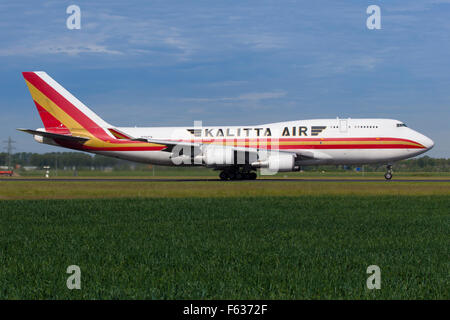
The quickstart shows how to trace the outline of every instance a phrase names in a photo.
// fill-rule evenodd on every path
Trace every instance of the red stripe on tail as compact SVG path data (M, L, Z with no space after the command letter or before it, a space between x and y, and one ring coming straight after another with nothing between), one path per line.
M39 76L33 72L23 72L24 78L36 88L40 91L60 108L81 125L94 136L102 140L108 140L112 138L97 124L77 108L53 88L43 80Z

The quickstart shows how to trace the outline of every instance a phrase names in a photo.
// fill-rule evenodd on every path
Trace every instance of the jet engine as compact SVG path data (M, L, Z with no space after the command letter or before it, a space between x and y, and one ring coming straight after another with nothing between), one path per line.
M295 164L296 155L289 153L273 153L266 159L268 160L254 162L251 165L256 168L266 168L271 171L275 172L284 171L295 171L299 169Z

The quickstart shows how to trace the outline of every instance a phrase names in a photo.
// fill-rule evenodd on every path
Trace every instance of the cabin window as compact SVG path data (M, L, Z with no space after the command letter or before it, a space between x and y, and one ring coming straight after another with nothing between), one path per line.
M397 127L407 127L407 125L403 123L397 123Z

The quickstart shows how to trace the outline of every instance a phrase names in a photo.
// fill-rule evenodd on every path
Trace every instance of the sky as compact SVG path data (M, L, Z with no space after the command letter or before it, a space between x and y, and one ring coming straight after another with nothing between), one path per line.
M0 140L5 140L10 136L15 142L15 152L56 152L64 149L36 143L30 135L16 131L15 128L38 128L42 125L22 76L21 71L45 71L108 122L116 126L191 126L195 120L202 120L204 125L248 125L282 121L321 118L384 118L397 119L434 140L436 145L427 155L450 158L450 0L382 1L378 0L306 1L225 0L97 1L78 0L64 1L15 1L0 2ZM79 5L81 12L81 29L69 30L66 25L68 5ZM381 12L381 29L369 30L366 25L368 5L379 5Z

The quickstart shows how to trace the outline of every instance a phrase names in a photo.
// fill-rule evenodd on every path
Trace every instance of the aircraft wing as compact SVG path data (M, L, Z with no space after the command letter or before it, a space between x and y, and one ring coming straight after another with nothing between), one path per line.
M164 145L167 147L162 151L167 151L171 152L175 146L181 147L190 147L199 148L203 143L186 142L178 141L164 140L156 139L152 139L136 138L130 140L135 141L139 141L152 143L157 144Z
M71 141L76 142L81 142L81 143L85 142L89 140L89 138L82 137L78 136L68 135L53 133L42 131L27 129L18 128L17 130L31 134L53 139L58 139Z
M315 150L310 151L306 150L298 150L297 149L296 154L300 156L300 159L311 160L326 160L331 158L330 156L322 152Z
M139 138L131 140L135 141L140 141L152 143L159 144L167 146L163 151L167 151L171 152L175 146L182 148L184 147L199 148L204 145L207 145L207 143L198 143L182 141L177 141L154 139L150 139ZM296 154L301 157L299 158L314 160L321 160L328 159L329 156L319 151L315 150L296 150ZM229 146L231 148L235 150L242 151L252 152L257 153L259 149L255 148L249 148ZM292 153L292 151L281 151L279 150L275 152L286 153ZM221 146L227 146L225 145L218 145Z

